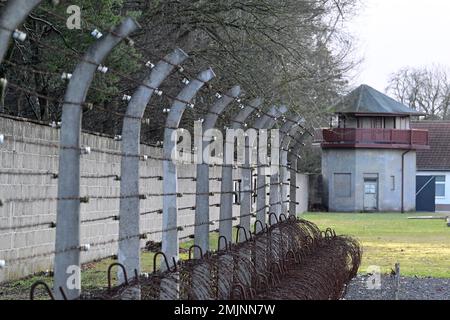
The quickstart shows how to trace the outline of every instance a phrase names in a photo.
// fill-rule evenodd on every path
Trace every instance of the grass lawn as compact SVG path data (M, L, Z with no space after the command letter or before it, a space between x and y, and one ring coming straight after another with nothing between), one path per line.
M407 276L450 278L450 229L444 220L408 220L407 218L413 216L423 216L432 214L401 214L385 213L363 214L355 213L351 214L331 213L308 213L302 217L315 223L322 229L329 227L334 228L338 234L351 236L359 240L363 248L363 259L360 272L365 273L370 265L380 266L383 272L389 272L394 266L399 261L402 275ZM433 212L433 216L440 215Z

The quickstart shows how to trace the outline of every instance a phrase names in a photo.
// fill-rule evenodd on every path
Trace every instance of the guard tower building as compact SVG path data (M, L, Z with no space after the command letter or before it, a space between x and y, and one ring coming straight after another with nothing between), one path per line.
M366 85L362 85L345 97L341 99L333 109L335 115L329 129L323 129L322 156L322 168L324 191L324 204L330 212L396 212L415 211L416 193L416 149L428 149L428 130L412 130L410 126L410 117L422 115L376 90Z

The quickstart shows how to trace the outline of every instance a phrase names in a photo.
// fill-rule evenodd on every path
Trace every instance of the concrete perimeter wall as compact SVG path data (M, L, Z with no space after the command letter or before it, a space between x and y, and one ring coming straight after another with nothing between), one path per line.
M0 134L6 135L5 143L0 146L0 199L21 198L19 199L41 198L48 199L43 201L15 201L0 207L0 260L6 260L7 264L6 268L0 270L0 282L15 279L51 268L54 256L45 254L54 251L55 231L49 224L56 221L57 180L50 174L58 172L58 156L59 130L48 126L8 117L0 117ZM110 219L82 223L81 233L82 243L95 243L112 240L110 244L93 247L87 252L82 252L82 261L87 262L117 254L118 222ZM81 176L120 175L120 156L93 152L89 155L82 155ZM119 196L120 182L113 177L101 178L85 178L81 179L81 196ZM94 220L119 214L119 199L96 200L91 198L89 202L81 205L81 220ZM82 133L82 145L101 150L120 151L120 143L108 137ZM141 217L141 232L148 232L162 230L162 214L152 213ZM140 176L162 176L162 161L150 160L141 162ZM162 193L162 181L155 179L140 179L141 193ZM141 213L162 209L162 197L151 197L141 201ZM194 210L181 210L179 214L179 226L194 224ZM196 165L179 165L179 177L196 177ZM195 181L179 179L179 192L195 192ZM180 208L195 206L195 195L187 195L177 199ZM141 153L162 158L162 149L141 145ZM220 182L212 180L210 186L212 192L220 191ZM211 177L221 177L221 167L211 168ZM191 226L180 233L180 237L187 237L195 232ZM147 240L142 242L143 247L148 240L160 241L161 233L154 233ZM211 210L211 219L219 219L219 208L214 206ZM220 195L211 196L210 204L220 204ZM32 142L50 143L56 146L42 146ZM235 205L233 214L239 216L239 206ZM31 259L17 260L30 256L36 256ZM36 172L49 174L36 176ZM50 223L44 226L35 226L42 223ZM210 229L218 229L217 224ZM235 171L236 179L239 174Z
M54 257L51 253L55 248L55 229L50 227L50 223L56 221L57 180L51 175L58 172L58 157L59 130L49 126L14 117L0 116L0 134L5 135L5 143L0 146L0 199L46 199L41 201L15 201L5 203L0 209L0 260L6 260L7 266L0 270L0 283L30 275L40 271L51 270ZM81 224L81 244L108 243L100 246L93 246L90 251L81 253L83 263L103 258L117 254L118 221L103 218L119 215L119 199L90 199L89 203L81 205ZM113 177L98 177L120 175L120 156L104 153L93 153L82 156L81 169L81 196L100 197L120 196L120 182ZM120 152L120 143L111 138L95 134L82 133L81 145L96 149ZM162 218L162 214L150 213L141 216L141 232L157 231L142 242L142 248L148 240L161 241ZM141 162L140 173L141 177L162 176L162 161L149 159ZM140 180L141 193L162 193L162 181L157 179L144 179ZM141 201L141 214L162 209L162 197L151 197ZM178 211L178 224L182 226L194 224L194 210L187 209ZM178 165L178 177L196 177L196 165ZM179 179L179 193L196 191L196 183L191 179ZM195 195L186 195L178 199L179 208L191 207L195 206ZM140 153L162 158L162 149L143 145ZM296 197L302 203L307 203L304 193L308 192L307 187L302 187L303 183L307 184L307 180L297 177L300 187ZM220 192L221 182L216 180L210 180L210 192ZM219 219L219 207L210 207L211 220ZM185 238L194 233L194 227L189 227L180 232L180 237ZM221 167L210 168L210 177L221 177ZM216 194L210 198L210 204L220 204L220 195ZM233 205L233 216L239 216L240 205ZM234 170L233 176L236 180L240 179L239 170ZM304 212L301 203L297 211ZM211 230L218 229L217 225L211 226Z

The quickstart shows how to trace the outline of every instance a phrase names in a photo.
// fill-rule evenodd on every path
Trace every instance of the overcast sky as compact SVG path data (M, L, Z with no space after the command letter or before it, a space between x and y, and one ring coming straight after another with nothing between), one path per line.
M349 30L357 39L357 47L356 54L365 60L359 68L359 75L351 82L355 85L365 83L381 91L385 90L389 75L405 66L413 66L417 67L434 64L439 64L450 67L450 0L362 0L365 4L358 16L352 19L348 25Z

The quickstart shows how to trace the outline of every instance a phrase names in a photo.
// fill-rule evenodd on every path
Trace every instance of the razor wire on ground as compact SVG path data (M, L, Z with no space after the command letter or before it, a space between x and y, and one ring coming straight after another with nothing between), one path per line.
M137 270L131 275L125 274L125 283L114 287L110 271L115 267L125 270L123 265L116 262L110 265L105 275L108 279L108 288L86 292L79 299L133 299L135 290L139 290L141 300L179 299L184 300L261 300L265 299L278 300L339 300L345 295L346 285L355 277L361 261L361 249L355 240L345 237L337 236L331 228L322 233L312 222L282 216L282 220L272 225L264 225L264 230L258 233L246 230L246 241L239 244L238 240L233 244L223 237L219 237L217 251L203 253L199 247L194 245L189 248L189 259L170 266L167 258L163 252L157 252L154 256L154 271L149 274L138 274ZM156 261L159 256L166 268L160 270L156 270ZM200 251L202 259L192 259L192 253L196 250ZM220 242L226 243L225 249L219 250ZM35 287L31 291L31 297L34 297ZM262 224L259 220L255 224Z
M90 32L95 40L84 54L61 48L33 39L39 46L73 59L77 65L73 74L65 70L50 71L22 65L4 58L11 39L22 43L28 36L17 28L35 8L51 12L39 7L41 1L33 0L25 4L10 0L5 4L0 23L0 61L11 68L35 74L43 74L58 78L66 85L64 98L50 96L29 87L3 79L8 87L62 107L61 120L50 125L61 130L60 143L43 141L0 133L0 143L8 149L16 143L42 146L59 151L59 171L1 170L6 174L14 176L45 176L58 181L57 197L8 197L0 200L0 208L13 204L53 201L57 203L56 220L25 224L0 226L0 231L15 232L20 229L31 229L37 227L56 229L55 249L2 260L4 268L10 264L28 262L36 258L54 256L54 293L48 288L49 293L59 299L76 299L84 296L80 288L67 289L67 267L80 265L80 255L92 248L113 244L118 244L118 276L122 286L99 296L112 298L120 296L121 288L126 289L134 276L141 289L133 293L134 297L205 299L253 298L276 286L287 277L298 279L299 285L304 285L305 297L336 299L359 264L360 254L358 246L349 240L327 233L323 236L316 227L304 221L295 221L297 160L305 135L313 135L313 129L305 124L301 116L289 113L284 106L268 105L259 97L243 102L240 86L224 89L210 83L216 74L210 68L198 73L185 69L182 64L190 56L178 48L164 58L152 56L152 60L139 58L145 72L145 79L138 79L103 64L108 54L123 42L140 50L144 56L153 55L147 49L136 47L131 36L140 26L133 18L127 18L104 35L97 28ZM195 107L194 99L201 90L214 101L199 120L202 124L202 136L220 119L236 130L263 130L280 129L280 134L271 134L270 153L274 165L268 165L261 156L257 155L257 163L250 163L248 157L244 163L237 163L232 152L233 163L218 162L210 164L197 163L197 176L179 177L177 171L180 162L173 161L172 151L178 147L171 134L178 131L185 109ZM82 113L93 110L110 113L121 118L123 125L122 134L113 138L122 145L119 151L80 144ZM104 106L86 101L89 89L111 95L91 83L96 75L111 74L133 85L134 93L130 95L127 89L109 100L126 103L126 112L111 111ZM164 107L162 114L167 116L165 125L157 128L164 131L164 140L155 145L162 148L162 156L140 153L141 125L150 125L150 119L145 117L145 110L153 106ZM162 251L154 257L162 256L161 270L143 278L140 269L140 241L157 232L162 235ZM80 174L81 158L92 154L110 155L120 157L121 171L104 174ZM108 220L119 222L119 237L82 244L79 237L81 225ZM94 200L110 201L115 199L120 201L119 213L95 218L80 219L80 206ZM79 186L82 179L114 179L120 186L120 195L103 195L81 194ZM194 229L193 259L179 261L179 232L185 229ZM310 283L295 272L303 268L310 271L308 261L329 260L332 265L317 267L320 274L313 278L317 283ZM139 169L140 161L160 161L163 168L163 175L141 175ZM142 230L140 217L151 214L162 215L162 227L155 230ZM160 89L164 81L176 74L181 75L182 89L177 95ZM210 227L219 224L219 251L212 254L208 243ZM140 211L140 201L162 198L163 208L145 212ZM148 192L139 188L139 181L144 179L162 183L163 192ZM179 224L177 218L180 211L195 211L195 223ZM177 185L180 180L196 181L196 191L180 192ZM247 158L254 150L261 151L262 147L250 143L245 134L243 150ZM233 170L240 170L242 189L234 190ZM195 197L194 205L183 207L177 205L178 198ZM233 215L233 195L241 197L239 217ZM206 143L204 139L192 151L193 158L203 151ZM236 243L231 241L233 222L239 221ZM210 177L209 169L214 167L222 169L221 177ZM214 207L220 208L219 218L212 221L209 210ZM231 120L223 114L234 105L239 106ZM220 182L221 190L209 190L210 181ZM250 233L251 218L256 219L255 234ZM223 161L229 152L226 146L219 155ZM220 203L210 203L210 197L221 196ZM285 220L268 227L267 222L279 221L283 216ZM165 99L154 105L153 96ZM123 53L131 57L132 53L125 49ZM230 274L217 271L226 268ZM264 169L274 169L268 175ZM316 296L307 290L317 290ZM65 18L53 13L56 18Z

